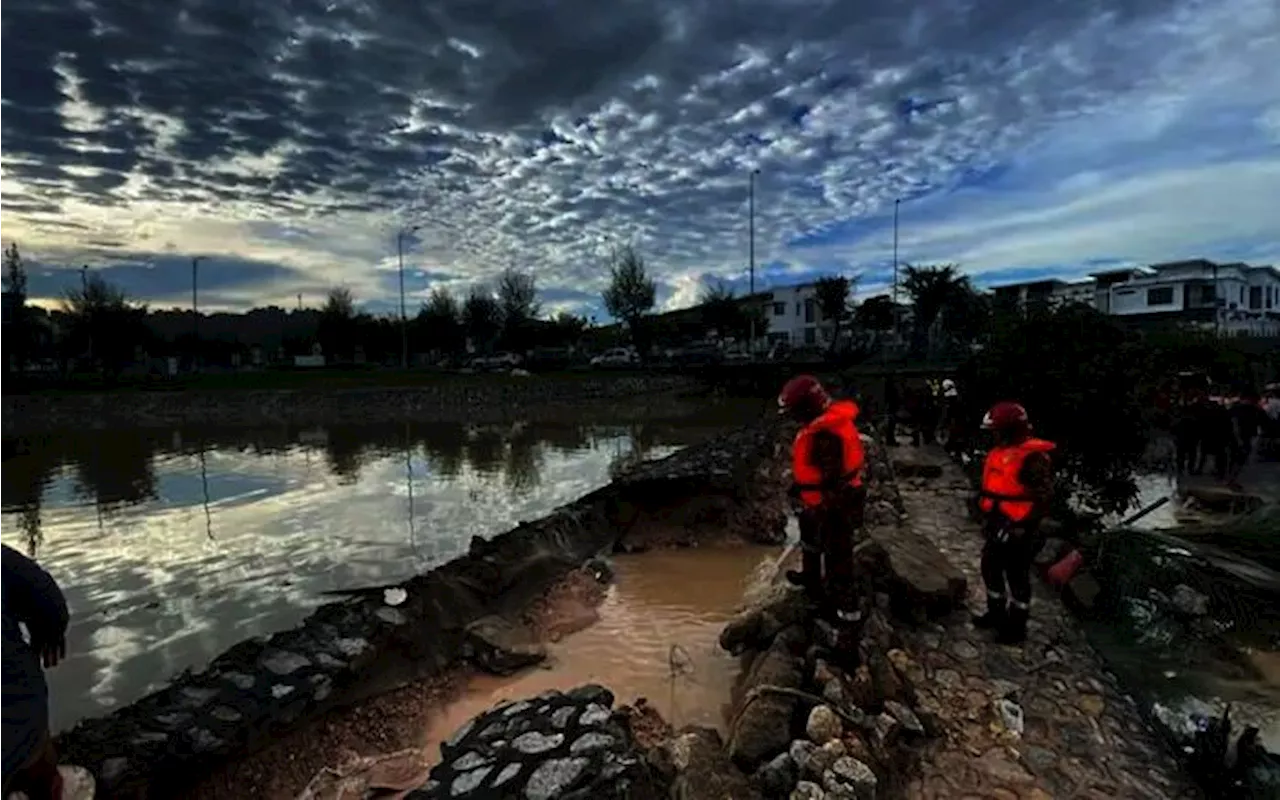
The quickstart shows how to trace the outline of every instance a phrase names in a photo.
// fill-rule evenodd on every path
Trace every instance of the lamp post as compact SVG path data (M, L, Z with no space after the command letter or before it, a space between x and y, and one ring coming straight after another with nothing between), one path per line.
M755 215L755 181L761 170L757 168L751 171L749 175L749 306L751 310L749 320L749 351L751 359L754 360L756 355L756 315L754 306L755 300L755 284L754 280L755 264L755 245L754 241L755 227L754 221Z
M402 346L401 361L402 369L408 369L408 349L407 322L403 249L404 237L417 231L422 226L416 225L401 229L397 235L397 246L399 281L401 332Z
M893 240L893 270L891 300L893 326L892 324L893 337L896 344L900 334L899 325L898 287L899 279L899 259L898 255L899 245L899 218L900 198L895 198L894 205Z
M193 346L192 361L193 370L198 369L199 333L198 288L198 264L207 257L201 256L194 256L191 263L192 275L192 301L193 323Z

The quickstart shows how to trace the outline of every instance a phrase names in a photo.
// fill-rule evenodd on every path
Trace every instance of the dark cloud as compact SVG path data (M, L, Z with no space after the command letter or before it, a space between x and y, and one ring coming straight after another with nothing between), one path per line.
M129 297L142 302L189 301L192 287L192 260L190 256L167 253L135 253L113 262L91 265L90 270L124 291ZM215 303L214 296L232 295L241 299L255 287L268 287L278 283L302 280L304 276L298 270L279 264L235 258L201 258L198 269L198 288L206 303ZM34 261L27 264L29 278L28 291L32 297L58 297L79 286L82 279L80 265L53 265Z
M424 223L422 247L439 263L471 264L493 271L513 263L536 268L545 287L572 287L595 298L606 275L602 253L624 241L641 242L661 270L732 272L744 264L746 174L759 165L757 229L762 250L790 242L807 245L836 230L858 235L871 226L837 228L844 220L885 214L886 203L952 185L964 170L983 170L1046 126L1166 85L1226 52L1210 49L1191 0L996 0L992 2L707 0L488 0L77 0L12 0L4 5L2 58L6 212L51 230L71 201L124 210L133 202L166 203L211 218L250 208L255 219L305 220L370 210ZM1255 15L1240 18L1240 31L1268 22L1259 0L1228 0Z

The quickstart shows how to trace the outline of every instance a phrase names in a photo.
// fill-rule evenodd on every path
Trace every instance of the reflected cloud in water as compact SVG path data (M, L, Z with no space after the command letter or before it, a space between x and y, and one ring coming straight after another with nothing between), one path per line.
M627 427L517 424L485 427L401 422L305 429L81 431L4 441L2 480L5 542L31 553L59 579L73 611L68 659L50 674L55 729L138 699L186 668L198 668L239 640L292 627L323 600L326 591L401 580L464 553L472 536L490 536L537 517L607 482L612 471L641 457L659 457L714 431L708 427L664 423Z

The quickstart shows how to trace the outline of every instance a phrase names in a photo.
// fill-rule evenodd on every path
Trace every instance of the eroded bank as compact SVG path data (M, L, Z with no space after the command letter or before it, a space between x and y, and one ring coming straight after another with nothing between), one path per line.
M171 686L105 718L85 722L59 739L65 759L86 765L96 774L105 797L177 796L228 763L335 710L475 663L502 673L541 659L539 643L522 626L522 613L556 581L598 555L620 547L635 550L661 544L697 543L707 530L741 540L780 541L785 522L781 506L771 506L779 445L774 429L756 426L722 436L657 462L646 463L554 513L489 540L474 539L468 554L430 573L397 586L374 587L320 608L298 628L236 646L199 673L181 675Z

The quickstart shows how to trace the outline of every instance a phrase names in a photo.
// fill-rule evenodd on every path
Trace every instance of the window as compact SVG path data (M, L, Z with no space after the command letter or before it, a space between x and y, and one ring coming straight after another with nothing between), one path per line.
M807 345L812 345L816 343L816 328L812 327L808 327L804 329L804 343Z
M1274 298L1274 287L1267 287L1266 304L1266 308L1270 310L1273 306Z
M1245 287L1241 286L1239 289L1239 305L1243 306L1245 302Z
M795 306L795 314L798 318L801 315L802 311L801 303L797 302Z
M1157 287L1148 289L1147 294L1147 306L1165 305L1169 305L1173 303L1173 297L1174 291L1173 287Z
M1211 306L1216 305L1215 286L1199 286L1199 296L1197 300L1197 305Z
M814 300L810 299L804 301L804 321L807 323L811 323L815 321L815 304Z
M1263 305L1262 298L1262 287L1258 286L1249 288L1249 296L1248 307L1252 310L1261 309Z
M777 317L784 316L786 312L786 304L783 302L776 302L772 304L773 308L773 315Z

